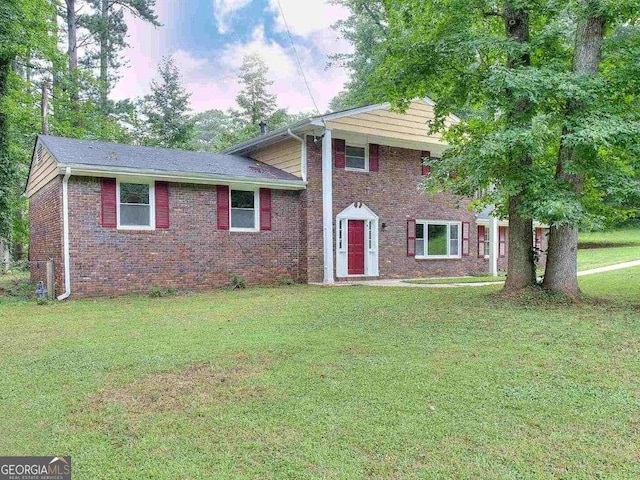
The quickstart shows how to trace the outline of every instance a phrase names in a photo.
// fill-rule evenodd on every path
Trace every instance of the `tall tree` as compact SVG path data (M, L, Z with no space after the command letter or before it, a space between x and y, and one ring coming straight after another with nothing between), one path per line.
M190 95L185 90L181 83L181 77L178 69L170 57L165 57L159 66L160 81L152 80L151 87L152 93L144 97L142 104L142 114L146 117L149 130L149 135L145 142L150 145L179 148L186 148L191 145L193 134L193 121L189 115L189 101Z
M589 181L594 178L594 166L601 167L598 157L603 155L603 147L621 146L635 149L635 144L639 138L638 131L639 114L637 105L640 92L633 78L638 72L628 76L626 81L633 85L631 89L626 85L615 85L616 72L628 70L627 65L636 65L637 46L629 52L626 44L619 48L621 28L627 36L630 32L638 42L637 22L640 15L640 6L631 2L620 1L613 4L603 0L581 0L576 3L576 22L574 50L571 71L567 76L567 82L577 94L573 93L563 98L562 129L555 174L557 185L565 194L566 204L573 205L578 214L578 219L554 219L549 237L549 252L543 285L550 290L570 296L577 296L580 292L577 280L578 225L586 206L584 193ZM611 33L608 51L609 56L617 51L628 58L624 63L609 63L604 73L599 73L604 51L603 46L608 29ZM634 105L629 103L629 98L634 99ZM626 94L627 100L620 94Z
M267 119L276 110L276 96L268 92L268 87L274 83L267 78L268 68L263 59L257 53L252 53L244 56L238 80L242 88L235 100L240 108L240 116L249 123L253 125L257 125L262 121Z
M13 71L16 58L29 52L46 51L50 45L51 41L48 23L51 17L50 4L45 0L17 0L10 2L0 2L0 238L10 244L12 235L13 212L15 207L16 187L19 181L20 164L11 148L16 136L12 120L15 116L14 99L20 92L22 85L16 86L17 77Z
M340 66L347 69L350 73L350 77L343 91L333 98L329 106L331 110L335 111L377 103L381 101L383 94L374 88L374 84L368 81L376 75L376 71L384 57L384 51L381 47L387 35L386 16L386 11L382 0L331 0L330 3L347 8L350 14L346 19L340 20L333 25L333 29L354 46L353 52L333 55L330 64Z
M128 30L125 13L129 13L135 18L141 19L157 27L161 26L155 11L155 0L88 0L90 6L94 9L94 13L82 15L80 23L86 27L89 32L96 40L96 48L88 48L84 62L90 68L98 67L99 73L100 104L104 112L109 111L108 94L117 78L117 69L122 66L120 56L121 51L128 46L126 41Z
M399 108L404 108L411 99L427 95L437 100L436 119L430 128L443 132L452 146L437 163L432 163L432 173L425 186L432 191L450 191L467 197L483 193L474 204L478 207L494 203L497 207L496 213L508 216L510 224L508 270L505 291L516 291L536 284L531 215L528 206L539 190L532 160L538 149L543 148L546 140L533 130L542 73L532 65L532 56L543 55L548 48L556 49L557 36L541 35L545 23L558 22L558 10L541 10L543 1L490 0L435 2L385 0L387 34L382 46L384 59L369 81ZM458 125L445 124L446 115L454 111L465 119Z

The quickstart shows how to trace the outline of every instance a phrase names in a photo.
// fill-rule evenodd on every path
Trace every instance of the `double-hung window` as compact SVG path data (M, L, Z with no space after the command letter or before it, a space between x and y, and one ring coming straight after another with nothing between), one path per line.
M118 227L126 229L150 229L154 228L154 217L153 213L154 197L154 192L152 184L140 182L118 182Z
M418 221L416 224L416 257L427 258L461 258L461 222L451 221Z
M484 248L484 254L485 258L489 258L491 253L491 228L489 227L485 227Z
M230 193L231 206L230 210L231 230L256 230L258 223L257 217L258 205L257 192L253 191L237 190L231 190Z
M346 169L352 170L363 171L368 171L369 169L367 154L367 150L364 146L360 146L346 145Z

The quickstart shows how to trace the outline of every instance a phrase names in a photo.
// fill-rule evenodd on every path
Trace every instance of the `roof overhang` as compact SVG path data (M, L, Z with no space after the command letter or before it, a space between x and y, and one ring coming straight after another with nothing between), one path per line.
M245 155L259 148L262 148L279 142L293 134L313 133L319 130L327 127L326 123L342 118L383 109L388 110L392 108L391 103L385 102L386 103L374 104L345 110L333 113L312 117L272 132L251 139L228 148L222 151L223 154L236 154ZM380 143L391 146L396 146L410 148L423 149L429 147L429 145L415 143L410 145L405 141L399 141L392 145L393 137L380 137ZM434 107L436 103L428 97L420 99L428 105ZM452 122L456 123L460 122L460 118L452 114L448 115ZM448 146L444 143L435 145L442 151Z
M185 183L219 185L241 185L274 189L279 190L306 190L307 182L300 180L263 179L252 177L232 176L201 174L172 171L125 168L119 168L95 166L66 164L58 164L58 170L60 174L64 174L67 167L71 167L71 175L78 176L104 177L137 178L150 178L179 183Z

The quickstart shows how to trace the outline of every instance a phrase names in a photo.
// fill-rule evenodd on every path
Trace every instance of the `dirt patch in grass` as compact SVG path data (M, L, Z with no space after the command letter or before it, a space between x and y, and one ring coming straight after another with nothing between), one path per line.
M133 434L144 419L160 414L177 413L197 416L200 411L223 405L251 402L266 397L269 393L267 388L253 381L265 372L270 362L262 358L258 360L237 356L234 365L227 367L217 367L207 363L200 363L189 365L177 371L159 372L146 375L126 385L105 389L89 397L79 405L71 417L78 427L100 429L110 435L117 432Z

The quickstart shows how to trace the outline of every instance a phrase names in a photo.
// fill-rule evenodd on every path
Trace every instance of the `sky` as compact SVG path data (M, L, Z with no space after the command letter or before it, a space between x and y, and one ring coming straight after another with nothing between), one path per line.
M112 98L117 100L142 96L150 92L150 81L157 77L157 67L163 56L172 56L182 74L183 85L190 94L192 112L235 107L235 98L240 88L237 79L244 53L258 52L268 65L272 92L278 96L278 106L287 108L290 113L315 112L314 103L305 86L278 4L278 0L157 0L156 8L162 27L156 28L134 18L128 18L130 47L122 53L129 63L121 72L122 77L112 91ZM331 5L325 0L280 0L286 20L317 106L321 113L325 112L331 99L340 92L348 78L348 72L339 67L327 67L330 54L350 52L351 47L331 27L336 21L346 17L348 13L343 7Z

